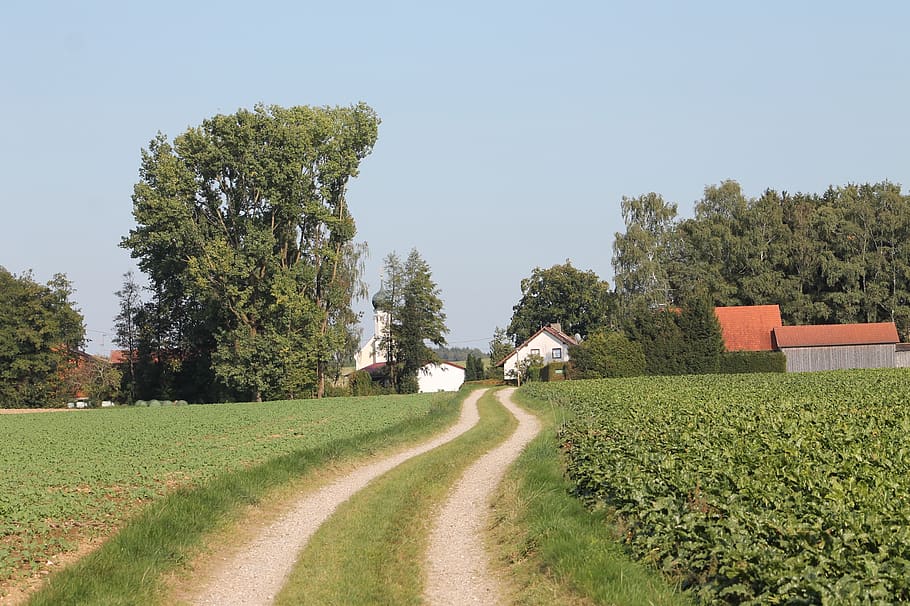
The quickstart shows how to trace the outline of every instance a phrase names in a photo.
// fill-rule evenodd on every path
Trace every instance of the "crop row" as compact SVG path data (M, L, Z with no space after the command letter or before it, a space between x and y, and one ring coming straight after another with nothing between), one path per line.
M0 416L0 583L18 573L40 570L54 555L96 535L104 535L145 503L178 487L193 484L294 451L324 446L337 440L380 431L426 413L448 396L417 395L396 397L354 398L199 406L106 409L65 413Z
M576 493L590 505L613 511L620 535L637 557L647 560L691 590L703 603L757 604L894 603L910 599L910 373L899 370L776 375L699 376L602 380L527 385L530 394L566 408L569 413L559 435Z

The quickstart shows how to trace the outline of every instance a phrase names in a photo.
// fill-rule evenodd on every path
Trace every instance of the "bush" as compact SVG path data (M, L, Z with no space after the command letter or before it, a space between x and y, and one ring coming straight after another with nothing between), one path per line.
M561 381L566 379L566 368L567 364L564 362L552 362L541 369L540 378L543 381Z
M361 396L372 395L376 393L376 388L374 385L371 375L365 370L359 370L352 373L349 377L350 394L354 396Z
M781 352L758 351L758 352L744 351L726 352L721 355L719 372L723 374L786 372L786 356Z
M644 350L641 344L630 340L619 332L594 332L578 345L569 347L569 379L580 379L626 377L645 374L646 363Z

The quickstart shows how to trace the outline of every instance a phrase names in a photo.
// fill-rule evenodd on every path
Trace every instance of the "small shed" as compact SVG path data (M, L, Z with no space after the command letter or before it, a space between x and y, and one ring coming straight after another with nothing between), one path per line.
M891 368L895 366L895 346L900 341L894 322L883 323L788 326L775 327L772 332L772 344L786 355L787 372L796 372L867 368Z

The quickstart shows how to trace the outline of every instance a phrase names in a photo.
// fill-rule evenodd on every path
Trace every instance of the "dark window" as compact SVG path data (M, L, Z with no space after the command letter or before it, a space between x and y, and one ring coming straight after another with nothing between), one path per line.
M534 355L539 356L540 354L540 350L538 349L531 349L530 351L530 355Z
M552 351L552 358L555 359L561 359L562 357L562 348L553 348Z

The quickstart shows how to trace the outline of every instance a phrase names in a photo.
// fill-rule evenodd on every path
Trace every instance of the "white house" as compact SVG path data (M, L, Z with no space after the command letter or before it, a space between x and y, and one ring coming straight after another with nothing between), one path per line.
M516 376L516 367L529 356L536 355L541 357L544 365L554 362L565 362L569 361L568 349L569 345L578 345L576 339L563 333L559 324L550 324L540 329L504 358L494 365L503 367L505 378Z
M447 361L443 361L438 364L427 364L419 370L417 379L420 393L428 393L440 391L457 391L465 381L465 368Z
M355 370L367 370L371 375L379 376L388 359L386 352L380 345L382 336L387 329L389 320L389 313L380 310L388 296L383 285L372 299L374 310L374 333L355 356ZM465 381L465 369L455 364L444 361L439 364L428 364L422 367L418 373L418 390L422 393L442 391L457 391Z

